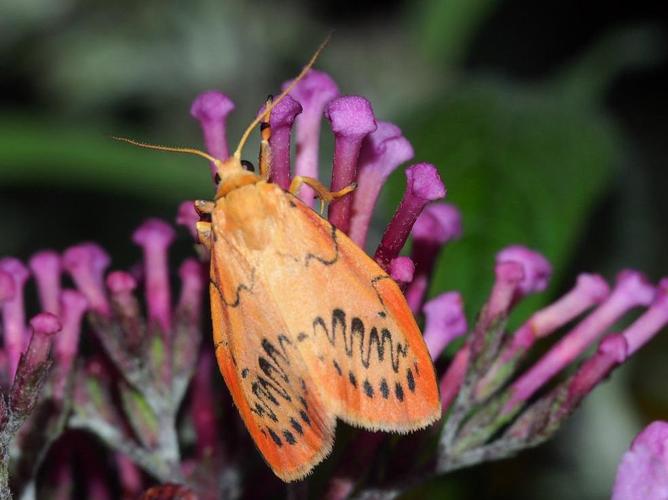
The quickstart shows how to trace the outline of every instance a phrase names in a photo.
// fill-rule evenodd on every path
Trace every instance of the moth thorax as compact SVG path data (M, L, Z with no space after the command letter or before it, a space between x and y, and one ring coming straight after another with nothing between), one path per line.
M237 246L253 251L262 251L274 243L274 231L275 221L272 217L273 211L265 199L253 183L229 192L219 204L220 209L224 212L220 218L221 224L220 230L237 240Z

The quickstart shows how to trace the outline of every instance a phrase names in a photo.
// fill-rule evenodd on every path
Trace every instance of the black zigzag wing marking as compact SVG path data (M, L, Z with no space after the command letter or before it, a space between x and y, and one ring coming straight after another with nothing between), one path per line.
M263 338L261 344L263 350L270 360L261 355L258 358L258 364L261 370L269 377L271 373L277 373L285 383L289 383L288 373L284 367L290 365L288 354L285 348L286 345L293 345L285 335L279 335L279 348L277 349L267 338Z
M346 313L342 310L337 308L332 311L331 328L322 317L318 316L313 322L313 336L324 334L331 345L335 347L339 338L342 339L344 351L348 357L352 359L355 346L358 350L361 362L366 369L370 366L372 354L381 364L388 355L394 373L398 373L400 363L402 358L406 358L408 354L408 345L396 340L388 329L383 328L379 330L374 326L369 329L365 328L363 321L357 317L353 317L348 324Z
M288 356L284 346L290 341L285 336L279 336L279 345L278 349L268 338L262 338L261 345L265 355L261 354L258 357L258 369L254 374L251 384L251 391L256 399L252 408L262 408L261 412L256 412L261 416L266 413L274 421L276 407L280 407L280 401L291 402L292 398L290 394L290 379L286 368L289 364Z
M276 249L276 254L280 257L285 258L298 263L300 262L300 258L297 257L291 254L277 250Z
M265 419L266 431L278 447L284 444L295 445L304 433L303 425L312 426L311 420L307 414L308 404L304 396L307 392L307 384L301 377L298 383L290 375L289 369L292 353L289 349L293 347L291 340L285 335L279 335L277 344L264 337L261 341L261 351L257 358L257 369L253 373L250 384L253 400L248 403L252 412L259 417ZM288 413L287 417L280 417L279 408ZM276 425L283 426L280 433L273 431Z
M255 271L254 267L251 271L249 284L243 283L238 284L235 290L234 297L231 301L227 300L218 282L214 277L210 277L210 283L215 289L222 303L227 307L235 308L238 307L241 301L241 292L244 291L252 295L255 284ZM217 274L217 261L212 258L212 271Z
M387 311L386 307L381 294L377 287L377 285L380 281L388 279L393 279L389 275L385 274L380 274L382 275L378 275L371 279L370 283L374 290L376 294L378 300L383 309L384 310L378 313L380 317L386 317Z
M326 266L330 266L336 263L339 259L339 244L337 238L337 230L333 225L329 225L332 243L334 251L334 256L329 259L309 252L306 256L304 262L305 267L308 267L311 261L314 260Z

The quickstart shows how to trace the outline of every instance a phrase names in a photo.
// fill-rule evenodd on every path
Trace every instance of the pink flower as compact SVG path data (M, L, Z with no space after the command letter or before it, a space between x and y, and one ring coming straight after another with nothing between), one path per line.
M634 440L629 450L624 454L618 467L617 474L612 494L612 500L664 500L668 498L668 422L656 421L646 427Z

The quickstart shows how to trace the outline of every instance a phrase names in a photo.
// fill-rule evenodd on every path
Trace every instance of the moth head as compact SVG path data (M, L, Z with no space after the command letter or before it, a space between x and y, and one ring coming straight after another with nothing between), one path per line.
M255 168L249 161L241 159L242 151L251 133L263 120L267 121L273 108L281 102L305 76L314 64L320 53L329 41L329 35L321 44L299 74L283 92L273 101L268 101L263 112L254 119L244 132L234 153L229 158L222 160L197 149L191 148L165 146L145 143L122 137L113 137L111 138L144 148L169 152L189 154L199 156L208 160L215 166L214 182L217 184L215 200L224 196L231 191L239 187L257 182L262 178L255 173Z
M235 155L234 155L225 160L215 160L216 172L214 176L214 181L216 184L216 199L224 196L231 191L246 184L251 184L257 182L259 178L252 163L246 160L241 160Z

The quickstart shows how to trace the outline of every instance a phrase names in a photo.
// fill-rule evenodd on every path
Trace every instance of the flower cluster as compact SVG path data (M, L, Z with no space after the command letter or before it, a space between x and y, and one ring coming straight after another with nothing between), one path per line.
M207 253L202 249L179 266L180 296L173 300L168 250L177 233L168 223L151 218L135 231L131 239L143 250L143 266L132 271L107 271L111 258L95 243L81 243L62 252L42 251L31 258L27 267L13 257L0 260L0 302L3 324L3 345L0 355L0 379L4 390L0 403L0 486L4 496L46 488L68 495L75 474L69 465L74 454L85 457L86 471L80 487L92 498L108 498L116 487L135 497L150 484L162 483L146 492L146 498L167 495L189 498L239 497L274 494L277 481L247 481L269 471L249 465L249 458L257 456L223 392L210 343L202 342L201 314L207 273ZM507 327L513 308L527 296L546 290L552 266L538 252L516 245L499 250L493 270L495 282L474 326L469 330L461 294L450 290L427 300L436 263L444 246L462 236L462 222L458 208L442 201L447 191L435 166L418 162L405 168L406 190L372 257L399 283L414 314L423 322L424 339L439 372L444 419L440 424L418 434L389 441L386 434L359 431L353 434L325 486L328 498L347 498L352 492L397 494L422 478L489 460L498 459L547 440L596 385L668 323L668 280L652 286L638 271L622 271L611 288L601 276L582 273L571 291L531 316L514 332ZM359 96L341 96L331 76L312 69L271 112L272 181L286 189L295 175L318 178L320 128L323 116L329 122L335 142L330 189L335 191L357 181L355 192L330 204L327 219L364 249L381 187L392 172L413 158L413 148L396 125L377 120L369 101ZM208 153L217 158L227 158L226 118L235 107L227 96L211 90L196 98L190 112L201 124ZM24 285L31 274L36 282L42 313L25 326ZM194 235L198 215L189 201L180 205L176 220ZM115 475L93 451L90 434L104 444L114 465ZM541 339L561 333L559 340L534 363L535 346ZM566 371L600 338L598 349L558 383L547 385ZM643 308L636 320L619 332L609 332L633 308ZM298 194L305 204L313 206L314 192L305 185ZM396 451L383 460L378 452L383 445ZM61 287L65 272L77 290ZM421 460L437 439L436 454ZM296 139L296 156L291 159L291 139ZM379 469L394 481L383 481ZM368 467L384 460L384 467Z
M143 267L134 273L115 271L105 274L111 259L98 244L84 243L70 247L61 254L51 251L41 251L29 259L28 267L15 258L0 259L0 300L3 324L2 376L7 392L0 401L3 416L2 425L3 495L8 495L9 485L17 496L40 487L67 496L71 493L75 471L70 466L77 456L86 464L85 490L89 498L107 498L111 492L106 461L94 457L92 442L86 442L76 430L84 430L94 434L112 450L121 489L130 497L138 495L143 487L142 469L163 482L185 479L176 424L176 418L196 365L201 337L200 323L205 274L202 265L194 259L185 260L180 267L181 291L176 307L172 306L169 281L168 248L175 235L174 229L165 222L153 219L147 221L134 232L133 241L143 249ZM25 325L24 287L30 276L35 280L42 312L30 320L30 330ZM217 440L207 428L205 435L197 434L198 444L210 456ZM140 303L134 291L139 281L144 282L146 319L142 316ZM193 420L213 410L208 403L192 406ZM48 485L36 485L35 480L40 467L47 469ZM90 334L80 340L83 317L87 312ZM67 276L77 289L62 288L63 274ZM43 462L50 447L55 460ZM207 390L205 381L197 389Z

